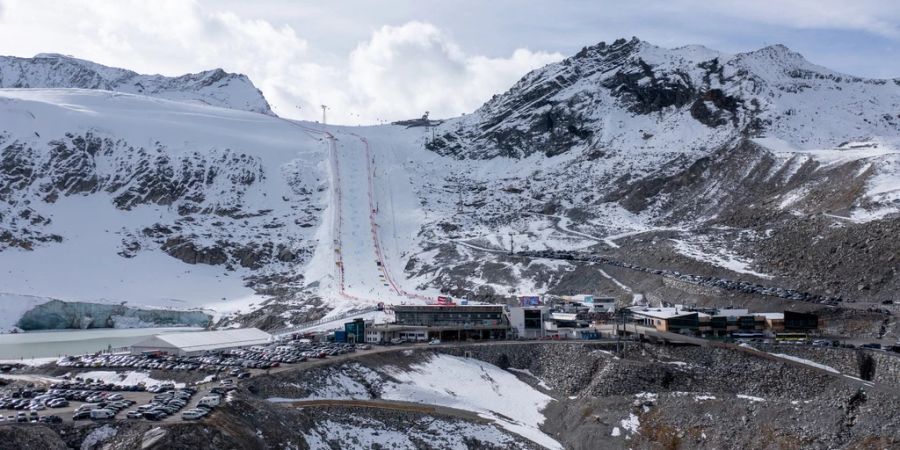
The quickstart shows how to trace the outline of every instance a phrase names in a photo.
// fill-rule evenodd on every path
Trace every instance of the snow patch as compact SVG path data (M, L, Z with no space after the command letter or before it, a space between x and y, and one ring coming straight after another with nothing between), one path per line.
M790 355L777 353L769 353L775 356L781 358L790 360L810 366L825 370L829 372L836 373L840 373L838 370L832 367L822 364L806 359Z

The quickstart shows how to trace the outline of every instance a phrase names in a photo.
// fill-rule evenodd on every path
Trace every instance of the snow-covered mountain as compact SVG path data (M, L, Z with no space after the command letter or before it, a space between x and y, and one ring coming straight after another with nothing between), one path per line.
M313 235L320 222L328 185L323 164L326 148L321 133L292 122L262 114L107 91L72 89L1 89L0 94L0 274L0 284L7 300L15 295L81 301L184 309L205 308L218 317L249 308L271 297L290 298L303 287L303 268L315 248Z
M423 185L421 196L430 200L424 257L409 268L426 284L436 282L455 291L520 292L532 283L535 291L576 292L594 290L627 297L633 289L580 267L548 271L498 255L485 254L484 249L502 253L512 239L519 250L590 249L652 268L675 268L705 275L773 278L786 285L849 298L887 298L898 285L896 266L886 259L900 250L887 236L897 233L900 204L900 80L872 80L841 74L813 64L780 44L733 56L697 46L666 49L635 39L588 47L568 59L534 71L470 115L445 121L420 141L427 148L454 161L444 161L442 182ZM441 206L441 191L460 193Z
M573 57L529 73L504 94L496 96L464 120L446 124L444 139L438 139L430 146L440 153L469 158L500 156L523 157L537 152L551 156L588 146L611 151L672 152L706 152L737 137L777 137L800 149L832 148L843 142L881 136L895 136L900 122L896 112L900 103L900 80L872 80L840 74L806 61L803 57L780 44L731 56L696 45L666 50L635 38L585 48Z
M785 299L769 295L783 287L864 304L889 299L900 287L895 255L900 254L900 81L849 77L812 64L781 45L732 56L697 46L666 50L636 39L588 47L569 59L536 70L474 112L433 126L322 127L239 110L269 113L266 103L238 102L234 83L211 83L199 89L134 89L137 74L79 62L4 61L0 75L4 86L38 86L12 81L7 66L40 68L41 76L24 77L63 89L2 89L0 95L0 279L6 298L48 298L210 309L215 315L273 329L320 316L364 309L378 302L424 302L442 292L494 301L519 293L591 293L633 300L750 304L778 311ZM554 259L548 251L576 251L606 258L603 264ZM723 290L720 278L759 283L763 288Z
M54 54L39 54L32 58L0 56L0 88L75 88L105 90L144 95L178 101L192 101L222 107L274 115L265 97L245 75L228 73L221 69L217 69L174 77L158 75L141 75L129 70L109 67L69 56Z

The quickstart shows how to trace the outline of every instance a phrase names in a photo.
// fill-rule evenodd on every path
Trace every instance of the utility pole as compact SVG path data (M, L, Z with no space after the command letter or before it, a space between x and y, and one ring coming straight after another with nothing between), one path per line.
M425 111L425 112L422 117L420 123L424 125L425 129L425 137L424 135L425 148L427 151L428 143L429 143L428 136L430 128L430 120L428 119L429 113L429 111Z
M616 353L617 355L621 355L621 337L619 333L619 318L614 316L614 323L616 339Z
M328 109L327 105L323 104L321 105L322 113L322 123L323 125L327 124L326 119L326 110Z

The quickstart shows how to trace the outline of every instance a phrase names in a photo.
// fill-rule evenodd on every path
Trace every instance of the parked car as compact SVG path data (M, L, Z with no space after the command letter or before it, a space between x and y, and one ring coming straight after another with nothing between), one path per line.
M61 423L63 422L61 417L54 415L50 415L48 416L44 416L39 419L39 422L45 423L56 424Z
M187 410L181 414L182 419L187 420L196 420L202 418L204 414L201 413L195 410Z
M213 407L219 406L222 398L218 395L210 395L202 397L199 401L198 405Z
M112 419L115 415L115 411L108 409L95 409L90 411L90 418L93 420L101 420Z
M151 411L144 412L143 415L144 418L150 420L157 421L162 419L166 417L166 413L159 410L149 410Z

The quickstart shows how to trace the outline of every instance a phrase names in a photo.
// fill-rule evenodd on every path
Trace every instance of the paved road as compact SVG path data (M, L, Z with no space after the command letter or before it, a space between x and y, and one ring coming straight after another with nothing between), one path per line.
M453 342L434 345L423 343L386 346L375 346L369 350L361 350L351 353L320 359L314 359L301 363L289 365L284 365L269 370L268 373L278 373L288 371L300 371L315 367L331 364L368 355L397 352L414 349L422 349L459 348L504 345L525 345L562 344L581 345L579 344L615 343L616 339L603 339L599 340L540 340L506 341L466 342ZM267 372L265 370L253 370L253 375Z

